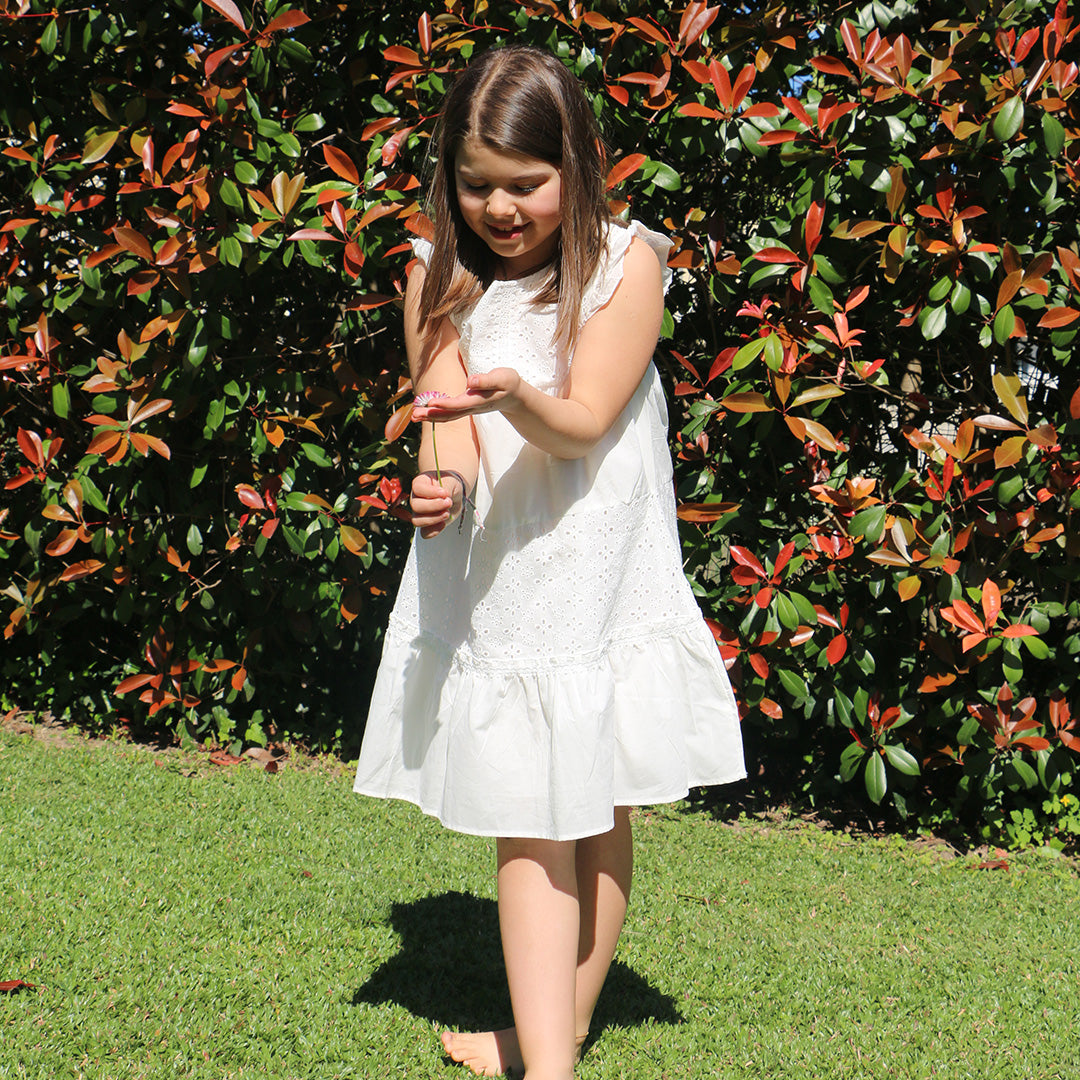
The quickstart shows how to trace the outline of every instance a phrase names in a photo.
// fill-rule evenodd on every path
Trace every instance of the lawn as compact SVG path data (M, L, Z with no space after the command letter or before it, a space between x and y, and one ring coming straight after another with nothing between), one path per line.
M498 955L491 842L451 834L410 807L355 797L348 768L329 762L287 765L273 776L252 763L217 767L206 756L0 732L0 980L24 980L33 987L0 994L0 1078L311 1078L466 1077L440 1054L438 1029L506 1021L509 1009ZM1080 877L1075 863L1032 852L988 869L980 855L957 857L945 846L851 837L794 821L725 823L679 806L636 815L637 874L627 929L597 1016L593 1042L578 1075L584 1080L943 1078L1073 1080L1080 1075L1080 1047L1075 1020L1080 972Z

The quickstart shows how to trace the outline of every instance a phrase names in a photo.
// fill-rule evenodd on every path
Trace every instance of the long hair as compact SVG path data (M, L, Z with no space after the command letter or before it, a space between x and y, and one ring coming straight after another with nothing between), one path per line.
M550 274L533 298L535 303L556 303L555 343L571 350L576 339L583 292L599 261L609 214L604 193L602 148L596 119L577 80L557 58L547 52L527 46L511 46L485 51L460 75L446 95L436 137L437 158L429 196L430 211L436 225L433 251L420 299L420 323L430 328L441 317L459 310L477 298L494 278L498 258L464 221L456 198L455 159L464 141L473 139L489 149L537 158L559 168L561 184L559 238Z

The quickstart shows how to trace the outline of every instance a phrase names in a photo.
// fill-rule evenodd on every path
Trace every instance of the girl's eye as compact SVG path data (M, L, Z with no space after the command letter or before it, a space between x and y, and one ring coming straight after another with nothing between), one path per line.
M516 185L518 191L523 194L529 194L533 192L537 189L538 185L532 184L534 185Z

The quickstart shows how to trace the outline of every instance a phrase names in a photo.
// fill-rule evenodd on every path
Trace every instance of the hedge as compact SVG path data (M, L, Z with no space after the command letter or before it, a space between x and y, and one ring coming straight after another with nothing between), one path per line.
M911 820L1017 843L1073 844L1080 831L1077 554L1080 280L1077 19L1042 2L813 4L463 3L404 5L190 2L83 5L10 0L0 8L4 327L0 348L0 529L3 704L43 710L84 725L160 731L229 748L287 738L348 753L357 747L370 680L408 536L400 497L412 466L399 312L410 236L430 228L420 201L430 135L444 85L475 51L514 39L552 48L580 77L605 127L613 205L672 233L675 270L658 362L669 386L686 567L729 666L760 785L819 806L862 804Z

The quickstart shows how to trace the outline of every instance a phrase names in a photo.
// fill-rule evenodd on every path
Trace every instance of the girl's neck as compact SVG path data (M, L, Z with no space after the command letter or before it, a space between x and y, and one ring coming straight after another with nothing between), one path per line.
M502 259L498 260L494 276L496 280L517 280L531 276L542 269L551 265L554 261L553 257L549 257L524 269L508 272Z

